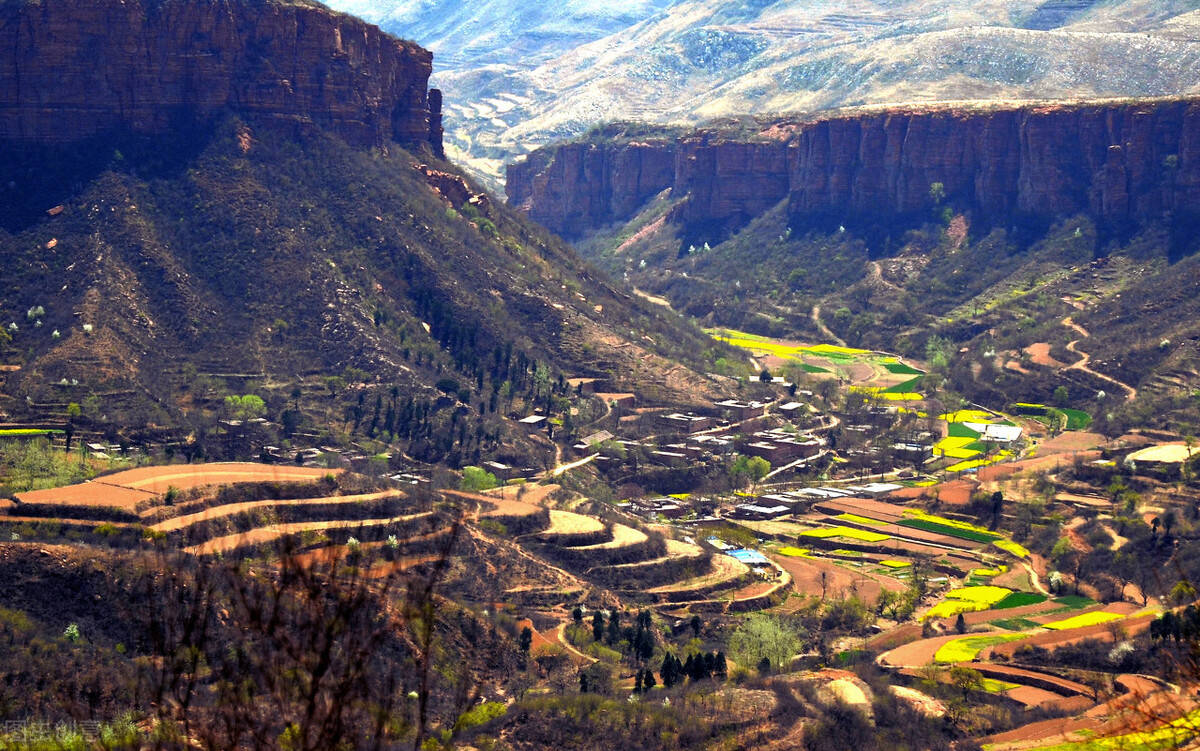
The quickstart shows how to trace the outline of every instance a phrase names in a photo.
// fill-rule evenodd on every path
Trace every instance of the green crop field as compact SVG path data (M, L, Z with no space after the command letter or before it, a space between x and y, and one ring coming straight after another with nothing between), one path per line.
M1077 595L1068 595L1060 597L1054 599L1054 602L1075 609L1085 608L1097 604L1096 601L1086 597Z
M1028 592L1014 592L995 604L993 609L1009 609L1042 603L1047 599L1044 595Z
M917 377L907 381L884 389L882 393L901 394L913 393L918 391L918 388L924 377Z
M981 435L978 431L970 428L962 423L953 422L948 424L949 430L949 437L978 439Z
M898 525L966 540L984 543L988 543L999 539L999 535L992 533L984 533L945 525L920 519L903 519L896 522Z
M888 362L886 361L882 363L883 367L891 373L899 375L924 375L923 372L912 367L898 362Z

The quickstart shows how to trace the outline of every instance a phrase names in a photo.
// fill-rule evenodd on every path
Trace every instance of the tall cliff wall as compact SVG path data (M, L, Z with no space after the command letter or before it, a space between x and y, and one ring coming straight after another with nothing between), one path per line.
M787 197L793 215L873 220L918 215L931 209L930 185L942 182L951 205L999 222L1019 217L1047 220L1084 211L1111 225L1145 222L1169 213L1200 214L1200 100L1177 100L998 109L889 110L810 121L780 122L752 138L736 140L711 131L648 144L573 143L556 146L508 168L508 200L550 228L567 235L630 216L643 199L668 187L688 199L675 212L680 221L738 225ZM636 192L628 188L631 174L644 177ZM674 163L671 175L660 168L669 159Z
M166 131L177 118L202 119L227 109L248 114L318 124L359 145L381 144L391 140L412 146L429 143L437 153L441 148L440 106L440 96L430 97L426 87L432 70L432 54L416 45L390 37L373 25L301 0L0 0L0 123L0 139L19 142L68 143L119 129L152 135Z

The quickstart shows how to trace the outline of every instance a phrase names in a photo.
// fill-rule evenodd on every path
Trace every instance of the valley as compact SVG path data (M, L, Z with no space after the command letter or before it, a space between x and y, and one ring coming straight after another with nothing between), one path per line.
M359 19L308 0L0 0L0 217L0 747L16 749L797 749L1054 751L1195 746L1200 545L1200 333L1197 314L1200 106L1194 92L1194 3L1090 2L568 2L557 6L341 0Z

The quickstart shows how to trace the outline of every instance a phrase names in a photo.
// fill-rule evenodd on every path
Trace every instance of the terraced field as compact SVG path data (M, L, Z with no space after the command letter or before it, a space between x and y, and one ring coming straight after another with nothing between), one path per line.
M231 553L237 550L274 542L288 536L302 534L308 532L323 532L337 530L354 530L392 526L432 517L433 512L422 513L384 519L358 520L342 520L277 524L216 538L197 545L184 548L184 552L199 556Z
M326 476L340 474L342 470L330 470L281 465L270 465L250 463L212 463L207 464L143 467L110 474L85 483L18 494L15 499L21 504L46 507L114 508L133 513L153 503L155 499L173 488L182 491L199 487L252 482L310 482Z
M217 506L196 513L175 517L149 526L153 532L168 533L180 531L190 526L260 509L272 509L321 505L360 504L373 501L403 498L402 494L395 491L383 491L374 493L320 498L285 500L271 500L255 501Z

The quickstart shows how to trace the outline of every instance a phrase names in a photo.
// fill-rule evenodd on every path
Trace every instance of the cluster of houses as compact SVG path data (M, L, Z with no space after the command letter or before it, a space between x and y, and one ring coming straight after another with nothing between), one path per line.
M849 497L878 499L902 489L901 485L889 483L867 483L869 484L839 487L815 487L762 495L753 502L737 505L730 512L731 518L759 521L778 519L806 510L815 502Z

